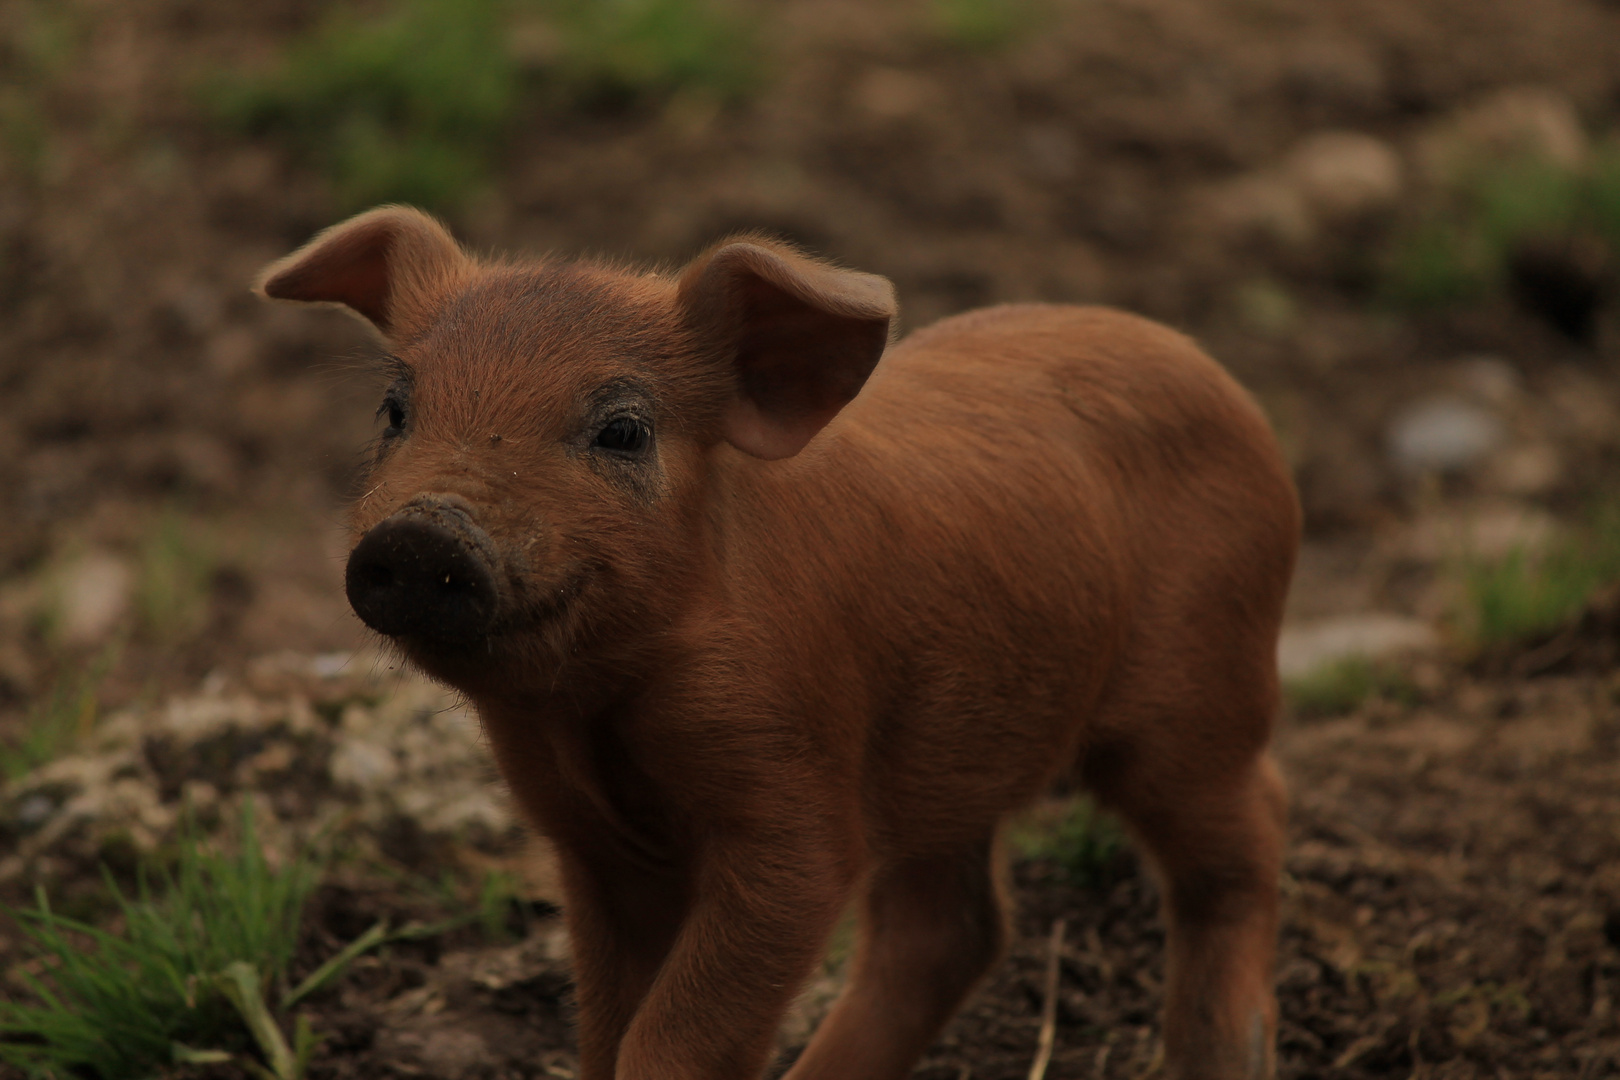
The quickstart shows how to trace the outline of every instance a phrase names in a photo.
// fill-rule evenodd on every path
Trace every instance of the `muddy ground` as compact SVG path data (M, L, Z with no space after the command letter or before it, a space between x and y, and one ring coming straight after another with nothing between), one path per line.
M1306 547L1289 617L1294 639L1402 647L1406 689L1328 719L1284 716L1276 749L1295 796L1279 979L1281 1076L1602 1076L1620 1073L1620 730L1613 622L1600 608L1558 642L1513 642L1478 660L1456 618L1458 551L1499 553L1555 537L1620 480L1620 339L1611 251L1554 252L1553 289L1591 290L1587 323L1561 318L1542 275L1464 303L1419 310L1389 302L1379 273L1390 239L1433 199L1455 154L1528 151L1577 169L1613 137L1620 115L1620 5L1592 0L1051 0L1033 27L992 48L943 40L921 0L791 0L757 8L768 77L742 101L723 105L679 95L587 110L526 106L504 140L490 181L444 215L475 249L677 262L728 231L758 227L896 281L907 328L980 304L1027 299L1118 304L1191 332L1253 389L1276 423L1308 509ZM287 834L339 817L364 839L316 898L300 963L309 966L382 916L430 921L471 902L479 872L521 863L521 833L491 787L469 724L387 663L350 658L368 642L341 599L342 512L374 428L377 344L341 314L264 307L245 288L259 268L346 212L328 179L281 143L223 128L200 89L220 72L265 66L322 18L314 0L221 6L192 0L14 0L0 10L0 745L18 746L51 702L91 694L54 779L18 777L0 799L0 899L20 903L37 880L93 909L98 866L162 845L182 796L227 805L257 791ZM571 1076L566 956L541 879L511 911L508 942L470 926L368 958L312 1008L323 1041L311 1076ZM1039 859L1016 864L1020 935L1009 958L919 1067L926 1078L1024 1076L1034 1055L1050 929L1066 920L1053 1077L1142 1075L1155 1055L1161 954L1151 886L1127 852L1106 885L1074 888ZM783 1038L789 1054L831 985L821 983ZM414 802L378 794L404 777L432 794ZM435 772L436 739L471 748ZM0 931L0 963L18 960L16 934ZM1462 444L1434 433L1464 414Z

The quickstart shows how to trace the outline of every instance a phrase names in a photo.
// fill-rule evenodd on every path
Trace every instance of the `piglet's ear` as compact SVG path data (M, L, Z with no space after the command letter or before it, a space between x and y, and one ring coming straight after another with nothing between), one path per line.
M723 416L722 436L735 447L762 459L781 459L798 453L859 391L886 347L890 323L897 311L892 285L882 277L835 268L774 242L753 239L723 244L687 266L678 283L678 298L688 322L705 338L719 343L735 368L737 390Z
M422 329L443 300L473 265L442 224L418 210L401 206L383 206L325 230L301 248L265 269L255 290L267 298L306 302L326 302L344 305L371 322L391 341L406 339Z

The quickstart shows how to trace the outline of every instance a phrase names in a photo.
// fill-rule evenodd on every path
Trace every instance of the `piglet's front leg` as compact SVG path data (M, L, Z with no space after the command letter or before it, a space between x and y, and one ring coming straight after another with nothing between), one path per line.
M829 837L763 823L726 829L707 837L692 861L691 904L663 961L625 1029L611 1075L620 1080L752 1080L765 1068L782 1014L821 956L824 945L843 909L855 879L854 859ZM594 1025L587 1011L595 988L580 982L582 1034ZM598 912L592 914L591 935L614 935ZM582 940L576 933L576 952L601 947L606 941ZM590 1080L608 1075L592 1069L594 1062L581 1060Z

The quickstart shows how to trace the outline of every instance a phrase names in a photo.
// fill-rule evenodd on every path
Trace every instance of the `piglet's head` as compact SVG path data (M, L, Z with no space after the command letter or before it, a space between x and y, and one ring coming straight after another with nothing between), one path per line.
M835 268L770 240L746 238L717 245L673 276L628 272L597 264L484 262L463 252L440 223L412 209L385 206L330 229L265 272L258 291L273 299L340 304L368 320L388 343L391 379L377 414L384 423L363 495L354 508L345 587L356 614L430 672L464 686L530 669L552 679L556 663L599 655L619 664L666 627L714 568L703 535L718 481L714 456L737 452L766 461L794 457L856 396L884 349L896 305L887 280Z

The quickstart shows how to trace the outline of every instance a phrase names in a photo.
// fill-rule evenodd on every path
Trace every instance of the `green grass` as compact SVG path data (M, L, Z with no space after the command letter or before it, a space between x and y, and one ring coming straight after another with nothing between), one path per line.
M1256 333L1268 337L1282 337L1294 331L1300 323L1299 303L1286 287L1272 280L1257 278L1238 284L1233 294L1237 313L1247 327Z
M1098 808L1092 800L1083 796L1075 799L1060 819L1043 822L1027 822L1012 833L1009 839L1022 858L1050 862L1060 878L1072 884L1084 887L1100 887L1110 882L1125 844L1124 830L1113 816Z
M13 0L14 10L5 27L8 33L0 39L0 155L14 166L16 176L35 183L41 179L51 150L47 102L51 89L69 73L87 28L85 14L66 3L43 0Z
M977 51L993 51L1013 44L1036 28L1044 12L1041 0L929 0L927 15L929 26L936 35L957 47Z
M717 0L400 0L379 17L363 18L348 7L336 6L308 36L292 44L277 67L258 75L221 77L206 89L214 112L225 124L247 134L278 138L328 175L340 202L351 209L393 200L442 210L454 207L487 182L526 105L570 109L603 101L628 102L684 91L734 101L754 85L761 69L750 23ZM525 66L514 47L513 27L527 23L545 45Z
M0 997L0 1060L38 1076L85 1076L113 1080L152 1075L178 1060L203 1061L239 1054L257 1042L279 1078L298 1064L299 1050L283 1060L265 1045L278 1039L265 1030L264 991L285 981L303 908L320 875L320 860L307 850L282 869L271 868L259 847L250 808L244 810L237 852L225 855L206 847L191 824L182 829L178 861L171 872L144 867L132 897L107 878L122 926L114 932L54 914L42 889L33 910L9 913L21 924L25 945L39 964L14 972L32 1001ZM298 1042L304 1058L312 1044L306 1025Z
M758 85L763 75L755 26L736 7L709 0L530 0L558 30L559 46L548 77L569 104L624 103L675 93L696 94L724 102L739 101Z
M1399 306L1420 309L1436 308L1479 300L1500 284L1503 253L1487 245L1482 237L1447 217L1421 221L1407 227L1397 237L1385 259L1382 292Z
M1505 284L1509 257L1523 244L1534 241L1564 241L1583 237L1600 241L1620 253L1620 147L1599 152L1587 168L1575 171L1545 160L1525 159L1483 165L1425 201L1395 232L1382 260L1382 291L1395 305L1413 308L1432 308L1477 301L1499 292Z
M186 639L201 629L206 617L210 584L219 562L214 539L176 509L168 508L152 523L138 549L134 598L140 630L154 641L171 644Z
M521 912L521 882L515 874L499 870L491 870L484 874L478 890L478 920L485 938L491 942L505 942L514 937L510 924L510 917L516 905Z
M363 18L346 6L335 6L309 36L293 44L277 68L258 76L220 80L211 90L216 111L225 122L245 132L275 135L291 144L330 175L340 200L351 208L394 199L438 208L455 201L481 179L515 110L519 72L502 39L502 5L495 0L404 0L379 19Z
M1587 523L1538 553L1519 547L1500 558L1487 560L1466 556L1457 561L1461 600L1451 619L1463 636L1480 647L1546 634L1575 616L1597 589L1620 580L1620 504L1610 504L1597 511Z
M14 779L66 753L94 727L99 715L98 691L120 654L120 646L115 643L82 666L68 666L61 671L50 689L29 709L22 738L13 745L0 744L0 779Z
M1305 676L1287 681L1284 687L1285 698L1297 716L1312 718L1345 715L1376 698L1410 704L1416 700L1416 689L1408 674L1397 665L1360 656L1351 656L1325 665Z

